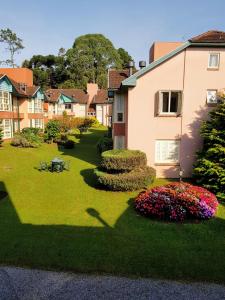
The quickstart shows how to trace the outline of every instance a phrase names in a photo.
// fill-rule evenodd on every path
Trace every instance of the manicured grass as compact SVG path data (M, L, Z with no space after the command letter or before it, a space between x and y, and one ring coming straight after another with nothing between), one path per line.
M96 152L96 142L103 133L103 129L95 129L83 136L80 142L78 141L74 150L58 150L57 146L44 144L38 149L17 149L5 143L3 148L0 148L0 190L8 191L8 197L0 201L0 263L34 267L38 268L72 270L76 272L89 272L118 274L122 275L189 280L224 282L225 266L225 207L221 204L216 218L212 220L198 223L175 224L159 222L141 217L133 210L132 202L137 192L111 192L100 190L94 187L95 182L93 170L99 158ZM60 156L66 160L71 160L71 171L60 174L40 172L35 168L41 160L50 160L55 156ZM154 184L163 184L166 180L158 180Z

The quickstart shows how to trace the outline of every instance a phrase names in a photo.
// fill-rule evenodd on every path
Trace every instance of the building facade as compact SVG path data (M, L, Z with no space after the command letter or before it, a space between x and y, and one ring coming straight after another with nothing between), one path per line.
M99 89L97 84L92 83L88 83L86 91L79 89L48 89L45 94L46 94L46 102L48 107L46 111L48 111L47 119L57 118L61 116L65 110L67 115L77 117L95 117L102 124L106 126L110 126L111 114L111 104L108 103L108 99L107 90Z
M210 31L181 44L160 44L163 49L159 49L160 45L151 48L149 65L130 76L128 70L118 72L114 70L109 71L109 94L113 102L113 132L114 148L138 149L146 153L149 164L156 169L158 177L174 178L178 177L181 170L184 177L191 177L197 150L201 149L202 141L200 135L201 121L207 119L209 111L217 104L217 91L225 87L225 33L218 31ZM153 53L156 48L157 53Z
M44 94L42 90L38 87L33 85L33 72L25 68L12 69L8 68L2 68L0 71L0 125L3 130L3 139L8 139L12 138L14 133L21 130L26 127L33 127L44 128L44 116L43 112Z

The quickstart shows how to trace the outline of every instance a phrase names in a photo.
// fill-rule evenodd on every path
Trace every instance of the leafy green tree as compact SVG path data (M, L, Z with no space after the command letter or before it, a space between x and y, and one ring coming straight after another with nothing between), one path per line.
M35 55L29 60L25 60L23 63L23 67L25 67L29 68L33 70L34 78L34 84L39 85L43 88L57 88L59 85L61 83L68 79L66 68L66 65L64 56L62 53L62 49L60 49L59 52L59 56L49 55L44 56L42 55Z
M203 122L201 130L201 135L203 138L203 147L202 151L198 153L198 157L194 169L194 177L196 178L197 182L210 190L216 194L219 199L225 199L225 188L224 190L225 182L225 118L225 103L222 103L214 110L210 112L210 120Z
M122 62L122 67L123 69L127 68L128 63L129 61L133 61L133 59L125 49L121 48L120 48L117 50L119 55Z
M68 69L69 78L74 81L77 87L82 88L86 88L87 82L93 82L97 83L101 87L106 87L107 83L107 71L109 67L122 68L122 62L120 56L117 51L114 47L111 41L101 34L89 34L78 37L75 41L72 48L68 50L66 56Z
M23 42L21 38L17 37L16 33L12 32L12 30L8 28L6 29L1 29L0 32L0 43L2 43L6 44L6 50L9 51L10 58L5 61L0 62L3 63L5 63L13 68L16 67L15 60L15 55L17 52L18 54L20 50L24 49L24 47L22 43Z
M3 140L3 130L0 126L0 148L2 146Z

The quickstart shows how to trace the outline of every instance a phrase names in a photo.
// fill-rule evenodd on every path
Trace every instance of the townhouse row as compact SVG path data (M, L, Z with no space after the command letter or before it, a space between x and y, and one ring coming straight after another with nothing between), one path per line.
M96 117L101 124L108 126L111 120L111 106L107 101L107 90L99 89L97 84L88 83L86 91L78 89L50 89L45 92L39 87L33 84L33 72L26 68L0 68L0 126L3 130L3 138L8 139L12 138L14 133L17 132L26 127L34 127L43 129L46 122L51 119L61 117L65 110L70 117L86 117L91 116Z
M149 165L154 167L157 172L157 177L176 178L180 176L191 177L197 151L202 148L202 140L200 134L200 128L202 121L208 118L210 110L218 104L217 91L225 89L225 32L217 31L208 31L183 43L173 42L168 43L160 42L154 43L150 50L149 64L132 74L132 69L119 71L115 70L109 70L109 96L113 105L113 132L114 148L138 149L146 153ZM144 65L141 61L140 68Z

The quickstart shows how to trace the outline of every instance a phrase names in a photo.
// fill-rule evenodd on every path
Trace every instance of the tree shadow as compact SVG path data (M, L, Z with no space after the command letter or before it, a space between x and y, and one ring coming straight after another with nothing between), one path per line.
M24 223L20 218L21 210L17 211L10 194L3 182L0 182L0 190L5 192L6 197L0 201L0 234L1 238L0 257L0 263L37 268L64 270L71 270L77 272L108 273L113 274L159 278L224 282L224 246L223 242L225 229L225 221L218 217L208 221L197 224L178 224L162 222L141 217L133 208L133 197L129 201L124 210L113 225L110 221L110 206L107 215L107 219L103 217L104 213L93 207L89 207L82 213L97 221L94 226L42 225ZM27 210L32 209L32 201L29 206Z
M97 150L97 144L99 140L106 132L106 130L90 129L89 128L88 132L83 134L81 138L79 143L75 144L75 145L74 149L65 149L64 147L60 147L61 155L63 155L70 156L89 163L93 165L97 165L98 164L100 159L100 155Z
M209 119L209 112L214 108L207 106L202 106L195 113L191 121L184 119L183 121L188 131L184 134L179 134L174 138L180 140L180 165L172 166L166 169L162 172L164 177L169 178L179 178L179 173L182 169L184 178L191 178L193 170L193 164L196 162L197 152L201 150L203 141L200 135L200 129L203 121Z

